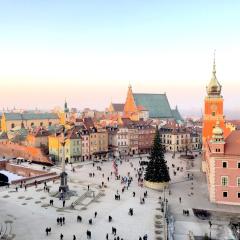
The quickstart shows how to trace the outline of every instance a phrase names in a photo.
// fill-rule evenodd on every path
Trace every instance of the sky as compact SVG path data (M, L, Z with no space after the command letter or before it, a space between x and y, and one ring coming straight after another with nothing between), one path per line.
M134 92L159 93L167 92L171 107L177 106L184 112L201 112L206 93L205 88L211 77L214 49L216 49L216 61L217 77L223 88L223 93L226 111L240 111L240 73L239 69L240 59L240 0L203 0L199 1L171 0L123 0L119 1L109 0L64 0L43 0L39 1L27 0L0 0L0 108L29 108L50 109L56 106L63 106L65 97L70 107L104 109L112 102L125 102L128 85L131 84Z

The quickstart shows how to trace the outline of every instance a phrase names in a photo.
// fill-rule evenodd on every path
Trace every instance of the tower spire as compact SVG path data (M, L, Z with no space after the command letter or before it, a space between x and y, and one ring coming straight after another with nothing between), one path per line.
M213 64L213 71L212 71L214 75L216 75L216 65L215 61L216 53L216 49L214 49L214 53ZM215 76L215 77L216 77L217 76Z
M216 50L214 50L213 67L212 73L212 77L209 84L208 83L207 89L207 93L209 97L219 97L221 93L221 86L217 79L216 74L216 65L215 58Z

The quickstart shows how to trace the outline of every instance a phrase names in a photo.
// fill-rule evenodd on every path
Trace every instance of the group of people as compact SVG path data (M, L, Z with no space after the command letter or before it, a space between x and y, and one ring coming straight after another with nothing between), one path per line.
M127 177L123 177L120 175L115 176L115 180L121 180L121 184L125 185L121 189L122 194L124 194L125 190L128 190L133 180L134 179L130 176L130 172L129 171ZM143 167L134 170L137 172L136 177L138 180L139 186L143 186L143 176L144 168ZM124 239L119 236L117 236L117 231L116 227L112 227L112 235L114 235L114 239L112 240L122 240ZM65 218L60 216L57 220L58 225L62 225L65 224ZM147 191L143 192L144 197L140 197L140 201L141 203L145 203L145 199L147 196ZM86 234L87 239L91 239L92 237L92 233L89 229L88 231L87 229ZM115 200L120 200L121 198L120 194L119 193L117 189L117 193L115 195ZM134 213L133 208L129 208L128 214L132 217ZM96 173L92 170L89 174L89 178L95 177ZM78 215L77 218L77 222L81 223L83 221L82 216ZM139 240L147 240L148 238L146 234L143 236L139 237ZM99 171L102 171L102 167L98 166L95 166L95 163L93 163L93 167L97 167L95 168ZM89 218L91 219L88 219L88 224L91 225L93 224L93 218ZM108 223L112 222L113 218L109 214L108 219ZM111 172L111 175L106 177L109 183L110 179L110 176L112 176L114 172ZM110 239L109 233L106 233L106 240ZM104 181L102 181L100 185L100 187L104 187ZM97 212L94 212L94 218L96 218L98 214ZM132 194L134 198L136 196L136 192L132 191L134 192ZM65 199L60 199L63 200L63 208L65 205ZM90 186L88 184L87 188L88 192L90 190ZM60 238L61 240L63 239L63 235L61 232ZM73 240L76 240L76 236L74 234L73 236ZM53 200L50 200L50 205L53 204ZM104 178L105 177L104 173L102 173L102 177ZM132 168L134 167L132 163L130 164Z
M189 214L189 210L184 210L183 208L183 215L188 216L189 216L190 212Z
M65 224L65 217L58 217L57 220L57 225L60 225L61 226Z

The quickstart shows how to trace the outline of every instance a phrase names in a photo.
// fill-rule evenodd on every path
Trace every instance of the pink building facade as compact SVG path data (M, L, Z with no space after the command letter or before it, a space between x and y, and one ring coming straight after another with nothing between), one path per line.
M213 134L211 140L206 141L205 148L206 172L207 180L208 184L209 196L211 202L221 204L236 205L240 205L240 131L238 130L231 132L229 136L224 139L224 134L218 123L213 130Z

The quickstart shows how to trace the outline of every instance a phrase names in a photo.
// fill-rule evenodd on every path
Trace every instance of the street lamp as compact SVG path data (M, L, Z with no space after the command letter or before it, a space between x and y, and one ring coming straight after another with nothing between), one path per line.
M164 186L164 203L165 201L165 194L166 186Z
M211 240L211 229L212 225L211 221L209 221L210 233L210 240Z

